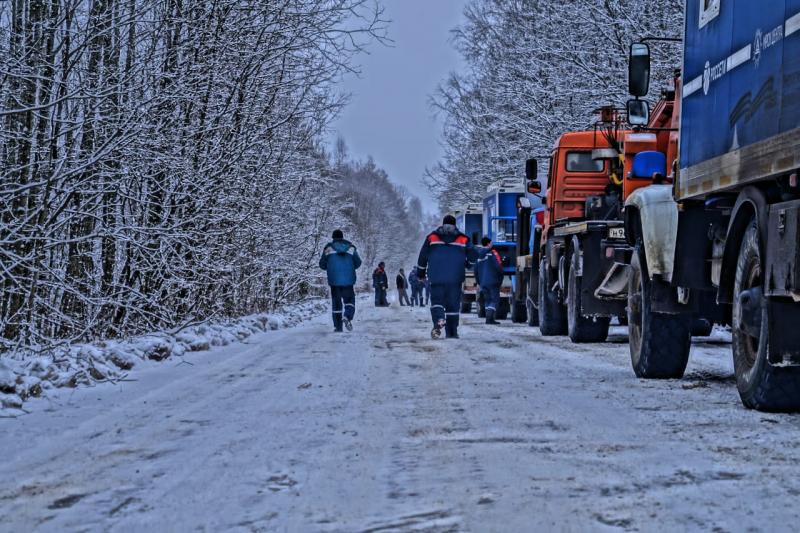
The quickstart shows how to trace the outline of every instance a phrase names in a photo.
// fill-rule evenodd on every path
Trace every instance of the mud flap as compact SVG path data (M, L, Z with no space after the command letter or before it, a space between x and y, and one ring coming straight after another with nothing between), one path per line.
M594 296L599 299L627 299L627 289L631 273L631 269L630 265L616 262L609 271L602 282L594 292Z

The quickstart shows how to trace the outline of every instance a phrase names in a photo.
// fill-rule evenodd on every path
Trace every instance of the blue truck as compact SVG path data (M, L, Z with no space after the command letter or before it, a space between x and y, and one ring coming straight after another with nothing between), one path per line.
M479 246L482 236L482 228L483 224L482 215L482 205L479 203L471 203L450 213L456 218L456 226L469 237L474 246ZM465 282L462 287L461 313L470 313L472 308L473 303L477 302L478 292L478 288L474 273L472 269L467 269Z
M715 321L731 325L733 363L739 395L745 407L771 411L800 411L800 179L800 0L741 1L727 0L686 0L683 63L675 97L680 107L670 127L677 128L677 155L665 183L640 188L625 201L625 236L635 248L629 276L628 311L632 365L639 377L680 377L685 370L691 344L688 324L692 316L716 314ZM649 86L650 48L645 41L631 45L628 112L630 124L647 129L649 107L643 104Z
M482 202L483 214L483 233L491 239L494 247L502 257L505 277L501 290L501 300L496 316L500 320L506 319L512 307L516 274L517 236L517 221L518 199L525 196L525 192L522 181L517 179L503 179L491 184L488 188ZM478 316L485 316L484 303L479 295L478 302Z

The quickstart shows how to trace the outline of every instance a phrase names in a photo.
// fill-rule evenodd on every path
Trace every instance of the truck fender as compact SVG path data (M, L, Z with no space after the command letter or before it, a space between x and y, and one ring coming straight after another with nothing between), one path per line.
M678 211L677 204L672 197L672 185L652 185L635 190L625 201L625 220L626 234L630 243L635 244L637 238L641 238L644 246L648 273L651 278L656 275L660 275L663 279L669 282L673 273L678 227Z
M717 299L719 303L728 304L733 304L733 289L736 272L736 267L743 237L751 219L756 218L761 242L761 256L765 259L765 248L767 240L768 222L768 208L766 199L762 191L755 187L749 185L740 192L732 211L729 225L727 230Z

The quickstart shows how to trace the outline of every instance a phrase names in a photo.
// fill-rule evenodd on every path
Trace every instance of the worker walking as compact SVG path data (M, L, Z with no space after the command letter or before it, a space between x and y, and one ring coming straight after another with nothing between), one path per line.
M396 278L396 285L398 293L398 298L401 306L407 305L411 307L411 303L409 300L407 292L408 285L408 281L404 273L404 270L401 268Z
M332 234L332 241L325 245L319 263L321 269L326 270L328 282L331 290L334 332L342 332L343 325L348 331L352 331L352 322L355 312L355 294L354 287L356 280L356 270L360 267L362 262L354 245L345 239L341 230L337 229Z
M500 298L500 289L503 279L503 268L502 259L499 253L493 248L491 239L487 237L483 237L482 242L482 247L478 252L478 257L475 267L476 280L480 287L481 294L483 297L486 321L486 324L498 324L495 317Z
M382 307L389 306L387 299L388 281L388 277L385 271L385 262L380 262L375 270L374 270L372 278L373 282L373 287L375 291L375 307Z
M476 260L476 254L468 237L458 230L454 216L449 215L444 217L442 225L427 236L420 251L418 262L418 275L422 280L429 276L431 287L431 314L433 325L431 336L435 339L441 338L443 328L447 338L458 338L458 329L462 287L465 277L465 267Z

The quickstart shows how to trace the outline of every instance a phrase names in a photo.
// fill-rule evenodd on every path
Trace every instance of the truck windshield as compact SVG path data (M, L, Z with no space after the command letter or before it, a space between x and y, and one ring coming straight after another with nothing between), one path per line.
M566 170L569 172L601 172L604 168L604 160L594 160L592 157L592 153L587 151L588 152L568 152L566 156Z

